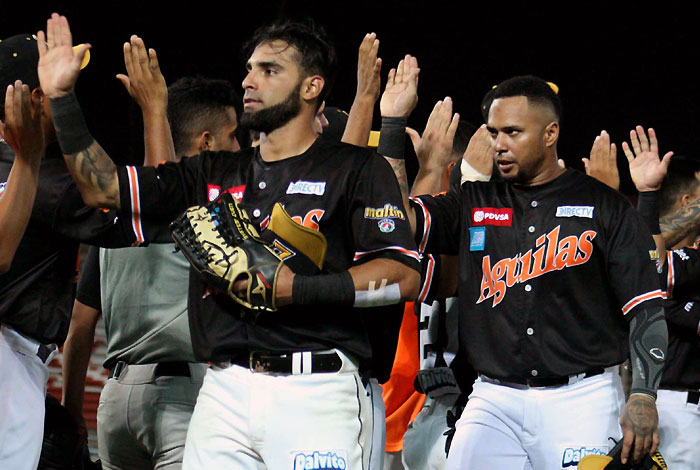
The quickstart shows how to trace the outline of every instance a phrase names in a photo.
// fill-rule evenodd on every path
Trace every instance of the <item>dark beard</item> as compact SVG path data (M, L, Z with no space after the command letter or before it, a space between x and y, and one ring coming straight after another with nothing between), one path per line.
M241 117L240 125L249 129L268 134L273 131L283 126L299 114L301 107L300 95L301 83L300 81L285 100L277 104L252 112L244 111Z

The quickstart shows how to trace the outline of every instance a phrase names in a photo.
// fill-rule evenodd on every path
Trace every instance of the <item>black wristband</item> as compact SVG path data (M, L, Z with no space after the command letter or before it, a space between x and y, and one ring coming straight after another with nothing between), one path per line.
M658 199L659 191L649 191L647 192L640 192L638 198L637 211L645 222L653 235L661 234L659 222L659 210Z
M308 305L327 304L349 306L354 305L355 293L354 285L351 274L347 271L341 272L342 273L314 275L310 276L304 275L295 275L292 288L292 302L296 305Z
M64 155L74 155L90 146L95 141L89 131L81 110L80 106L74 94L72 93L67 95L49 100L54 125L56 132L58 142Z
M379 154L390 158L401 159L405 159L405 139L406 135L405 131L408 118L396 117L382 117L382 122L380 134L380 138L377 150Z

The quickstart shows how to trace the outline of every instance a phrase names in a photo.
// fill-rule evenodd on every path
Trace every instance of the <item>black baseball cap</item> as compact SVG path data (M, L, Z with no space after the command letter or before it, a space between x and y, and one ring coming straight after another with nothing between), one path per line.
M0 105L4 105L5 97L5 90L10 84L14 84L16 80L20 80L32 90L39 87L39 80L37 70L39 58L36 35L30 34L19 34L6 39L0 40ZM90 59L90 51L88 50L81 65L81 69L87 65ZM80 46L74 46L74 51Z
M20 34L0 41L0 91L6 88L17 80L21 80L24 84L28 85L31 90L39 86L39 81L37 71L37 66L39 58L38 53L36 37L30 34ZM2 100L4 103L4 93L2 93Z

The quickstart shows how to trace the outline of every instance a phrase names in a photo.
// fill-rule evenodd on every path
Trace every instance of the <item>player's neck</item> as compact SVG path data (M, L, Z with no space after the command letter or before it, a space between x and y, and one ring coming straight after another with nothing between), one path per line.
M318 136L313 129L311 119L304 115L306 113L301 113L281 127L267 134L261 132L260 139L260 155L264 161L272 162L281 160L302 154L314 143Z

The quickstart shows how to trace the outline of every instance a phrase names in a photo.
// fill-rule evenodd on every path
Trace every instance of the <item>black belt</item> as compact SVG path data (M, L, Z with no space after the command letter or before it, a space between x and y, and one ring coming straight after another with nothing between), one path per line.
M687 396L687 403L689 404L693 404L698 405L700 402L700 391L696 390L689 390Z
M231 364L238 365L249 369L255 372L266 373L289 374L293 374L293 354L273 354L258 352L254 352L246 356L239 357L230 359ZM338 372L342 366L342 358L334 351L329 353L311 352L311 373L325 373ZM309 366L302 364L299 369L304 370Z
M155 368L154 375L155 377L168 376L174 376L191 377L189 363L185 362L163 362L161 363L157 363ZM108 378L119 378L121 373L128 364L120 360L110 369Z
M581 373L569 376L520 379L498 379L482 375L481 378L488 382L508 386L513 386L525 388L528 387L555 387L567 385L571 384L571 379L575 377L583 378L587 378L599 375L604 373L605 369L601 367L589 369Z

